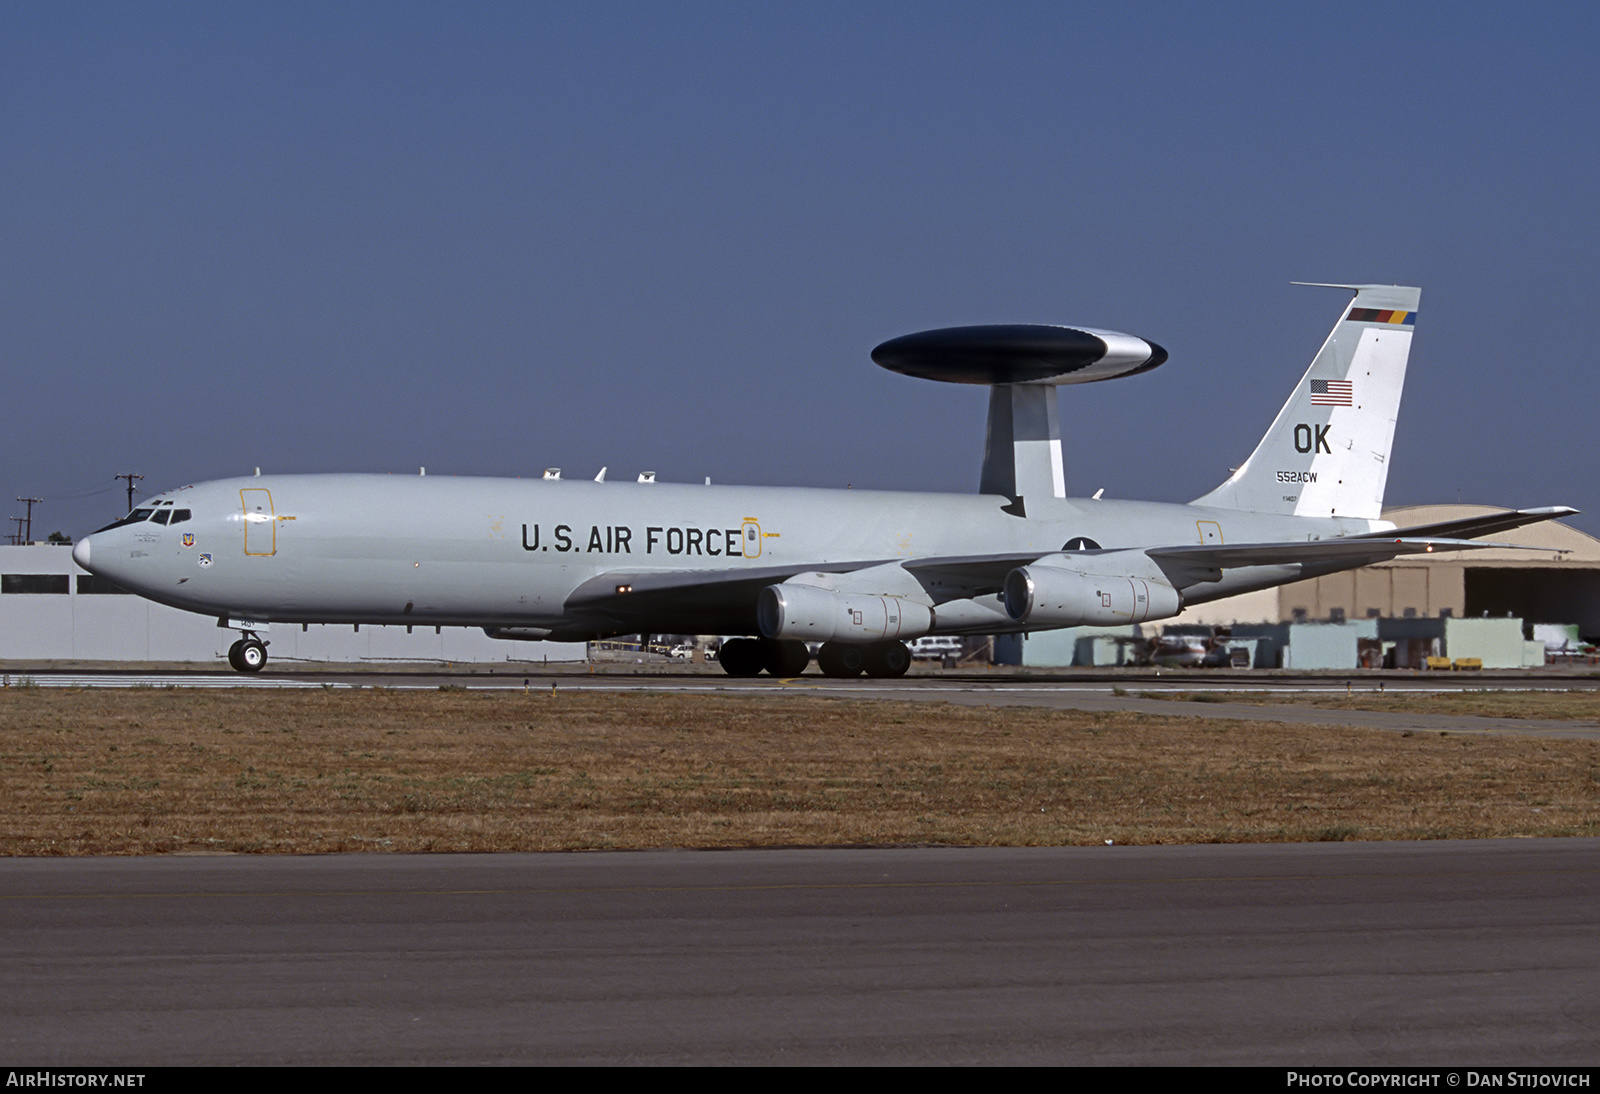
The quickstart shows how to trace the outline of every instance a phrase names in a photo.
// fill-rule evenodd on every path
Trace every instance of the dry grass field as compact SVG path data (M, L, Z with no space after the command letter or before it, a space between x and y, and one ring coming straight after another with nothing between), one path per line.
M1170 693L1140 692L1143 697L1185 701L1250 703L1260 705L1306 705L1335 710L1372 710L1498 718L1576 721L1600 725L1600 692L1588 689L1568 691L1510 691L1502 690L1433 692L1379 691L1366 679L1347 695L1283 691Z
M779 694L753 697L337 690L55 689L24 687L0 691L0 854L63 855L195 852L471 851L924 843L1014 845L1600 835L1600 743L1482 735L1416 734L1209 720L1203 708L1175 703L1172 717L956 707L940 703L853 702Z

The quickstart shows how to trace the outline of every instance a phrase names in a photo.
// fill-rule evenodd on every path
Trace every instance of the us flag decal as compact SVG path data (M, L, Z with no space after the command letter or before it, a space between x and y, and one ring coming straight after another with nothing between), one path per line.
M1353 406L1353 382L1346 380L1310 380L1311 405L1342 406Z

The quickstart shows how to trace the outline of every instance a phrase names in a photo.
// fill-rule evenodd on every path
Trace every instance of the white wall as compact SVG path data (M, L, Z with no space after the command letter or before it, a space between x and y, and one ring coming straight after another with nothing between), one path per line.
M224 663L227 649L238 637L237 632L217 627L215 619L159 605L132 595L78 593L77 580L83 573L64 546L0 546L0 574L67 575L69 593L0 593L0 660L166 661ZM261 635L270 641L270 656L275 659L338 662L406 660L479 663L562 661L584 660L583 643L512 642L489 639L479 629L418 627L409 635L404 626L362 626L312 625L304 632L299 625L278 625Z

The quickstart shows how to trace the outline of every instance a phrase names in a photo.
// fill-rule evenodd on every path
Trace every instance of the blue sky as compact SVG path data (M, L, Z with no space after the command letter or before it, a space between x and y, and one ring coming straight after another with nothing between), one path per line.
M1589 511L1573 523L1600 534L1591 426L1600 389L1594 358L1599 14L1593 5L941 4L12 4L0 40L0 342L8 398L0 497L39 496L33 532L86 533L123 511L118 472L140 472L149 491L239 473L349 470L474 475L658 471L663 480L969 491L977 486L985 392L888 374L867 356L879 341L918 329L967 323L1060 322L1121 329L1161 343L1171 361L1140 377L1062 390L1070 493L1185 501L1209 490L1249 453L1346 302L1337 291L1290 287L1290 280L1417 283L1425 290L1389 485L1390 503L1572 504Z

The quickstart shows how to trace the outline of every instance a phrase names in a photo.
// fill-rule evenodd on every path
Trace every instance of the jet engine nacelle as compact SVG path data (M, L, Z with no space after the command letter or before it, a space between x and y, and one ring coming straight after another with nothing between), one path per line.
M1010 571L1004 583L1003 598L1007 613L1013 620L1042 628L1088 625L1117 626L1178 615L1183 603L1176 589L1157 576L1092 572L1085 568L1052 563L1067 561L1064 555ZM1145 566L1129 566L1132 570L1153 566L1143 552L1126 552L1142 558ZM1108 564L1124 551L1107 556L1098 556L1094 561Z
M766 638L865 643L922 636L932 629L932 610L927 606L897 597L833 591L804 585L778 584L763 589L758 598L757 619L761 634Z

